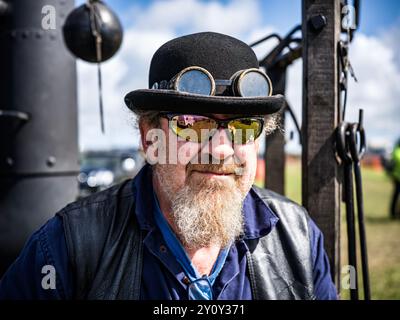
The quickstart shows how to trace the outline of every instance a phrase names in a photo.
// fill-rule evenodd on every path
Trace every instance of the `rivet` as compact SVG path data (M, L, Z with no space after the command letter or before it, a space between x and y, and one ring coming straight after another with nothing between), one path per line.
M53 156L49 156L47 159L46 164L47 162L47 166L51 167L55 165L56 161L56 158Z
M187 285L189 285L191 283L188 277L186 275L182 280L183 283Z
M324 15L320 14L316 15L315 15L310 18L309 23L312 29L316 32L321 31L327 24L327 19Z
M11 167L12 165L13 167L14 162L12 158L11 157L7 157L6 160L7 165Z
M160 246L160 250L163 254L164 253L167 251L167 248L163 245Z

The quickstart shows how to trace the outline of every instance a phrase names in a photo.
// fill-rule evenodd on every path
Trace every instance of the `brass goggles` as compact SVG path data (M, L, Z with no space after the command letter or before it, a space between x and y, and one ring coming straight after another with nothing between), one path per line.
M179 137L187 141L200 143L208 141L217 131L220 127L226 129L233 143L238 144L246 144L252 142L260 136L263 130L264 124L264 118L259 116L251 117L238 117L223 120L201 115L183 114L177 114L163 113L161 116L168 119L170 129Z
M151 89L165 89L174 90L187 93L213 96L216 95L229 95L245 97L264 97L272 95L272 83L268 76L262 71L256 68L252 68L238 71L229 80L219 79L214 79L210 72L201 67L196 66L192 66L184 69L176 75L169 81L163 80L159 83L154 83Z

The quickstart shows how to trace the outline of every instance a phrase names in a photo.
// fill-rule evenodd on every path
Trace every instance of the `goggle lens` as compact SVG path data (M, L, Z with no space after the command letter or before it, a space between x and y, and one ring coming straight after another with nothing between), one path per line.
M204 71L193 69L195 70L189 70L185 72L181 75L176 83L176 90L183 92L195 94L207 95L211 95L213 90L213 86L212 81L208 75Z
M242 76L238 84L238 88L241 96L244 97L264 97L270 95L270 91L271 89L270 84L266 77L262 73L255 71L249 71Z

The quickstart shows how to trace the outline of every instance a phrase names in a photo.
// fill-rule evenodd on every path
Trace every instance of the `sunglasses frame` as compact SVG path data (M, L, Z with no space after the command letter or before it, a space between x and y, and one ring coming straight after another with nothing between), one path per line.
M169 128L173 131L175 135L181 138L174 130L172 127L172 119L176 116L188 115L205 117L211 119L215 121L217 125L216 130L219 130L220 128L227 129L230 131L228 126L229 122L234 121L232 120L247 119L256 120L260 122L261 123L261 127L260 131L257 136L253 137L255 141L262 133L265 125L265 120L263 116L258 116L244 117L242 116L234 117L226 119L218 119L214 117L208 115L200 114L192 114L178 113L174 113L162 112L164 113L160 113L160 117L162 117L168 119L169 124ZM240 144L246 144L250 142L248 141L245 142ZM198 143L202 143L204 141L198 141ZM233 138L234 140L232 132L232 140ZM211 135L210 138L212 137Z

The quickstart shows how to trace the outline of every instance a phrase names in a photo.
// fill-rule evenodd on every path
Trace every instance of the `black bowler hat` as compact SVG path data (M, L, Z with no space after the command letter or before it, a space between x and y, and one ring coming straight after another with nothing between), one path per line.
M204 32L184 36L171 40L160 47L153 56L150 67L149 78L149 88L152 88L155 83L159 83L164 80L169 81L182 70L191 66L197 66L208 70L215 79L230 79L237 71L252 68L259 68L258 60L253 50L244 42L226 35L212 32ZM278 95L262 97L244 97L228 95L219 95L213 96L184 93L173 90L157 89L139 89L128 93L125 97L125 103L132 111L143 110L168 111L182 113L209 113L263 115L278 112L284 105L285 101L283 95Z

